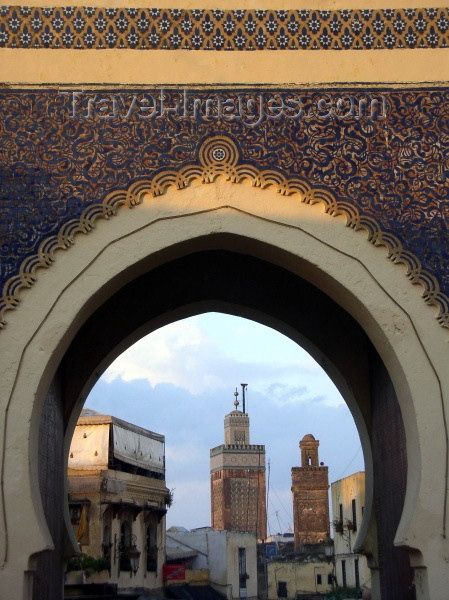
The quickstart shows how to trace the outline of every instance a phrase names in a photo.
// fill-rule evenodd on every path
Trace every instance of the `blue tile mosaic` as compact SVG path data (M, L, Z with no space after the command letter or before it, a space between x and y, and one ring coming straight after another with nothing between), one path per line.
M79 217L88 206L100 203L109 192L128 188L134 182L151 178L167 169L179 169L188 164L198 164L198 151L204 140L217 134L227 134L238 145L240 162L262 169L274 169L289 177L301 177L313 188L328 190L343 205L352 206L361 215L375 220L384 235L393 234L423 269L437 280L445 298L449 292L449 89L378 89L367 92L356 88L343 90L234 90L98 90L60 93L56 90L0 90L0 229L1 285L19 272L21 264L35 254L42 241L57 233L63 224Z

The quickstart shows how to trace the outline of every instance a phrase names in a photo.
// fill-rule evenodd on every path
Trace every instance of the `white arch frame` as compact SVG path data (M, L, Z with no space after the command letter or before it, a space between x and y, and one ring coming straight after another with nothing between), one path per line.
M8 325L0 334L2 441L2 508L3 524L0 545L3 568L0 575L0 590L12 597L30 598L25 574L30 556L53 545L43 515L37 480L37 442L39 419L44 397L57 366L76 331L94 309L142 268L157 265L163 251L165 261L181 242L192 243L218 233L227 233L246 241L249 249L253 240L266 245L269 259L269 246L281 249L289 258L283 266L311 281L347 310L363 327L386 365L397 393L406 432L409 469L405 505L395 542L405 547L417 548L415 569L418 599L446 598L448 578L445 558L449 550L446 537L447 497L447 438L446 415L449 392L449 370L447 366L448 332L437 324L437 309L424 305L418 290L405 278L405 266L392 264L387 258L385 249L368 244L366 232L347 230L344 217L329 217L320 205L303 204L294 196L281 196L271 189L263 190L244 182L236 185L219 177L213 185L204 185L197 181L182 191L171 190L157 199L144 198L142 205L132 210L122 210L109 221L98 221L94 230L66 253L56 252L55 265L40 273L37 285L25 292L20 309L8 314Z

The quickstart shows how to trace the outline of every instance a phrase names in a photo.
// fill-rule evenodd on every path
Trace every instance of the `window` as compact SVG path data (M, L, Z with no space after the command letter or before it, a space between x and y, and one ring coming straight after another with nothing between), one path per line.
M239 548L238 551L239 576L240 597L246 597L246 593L247 581L248 576L246 570L246 548Z
M103 538L102 545L103 553L103 557L107 559L109 563L109 567L110 565L111 551L111 530L109 525L105 525L103 529Z
M354 565L355 575L355 585L357 589L360 589L360 584L359 565L359 559L355 559Z
M333 575L332 573L328 573L327 577L327 581L328 585L332 585L333 583Z
M129 521L123 521L121 525L120 542L120 571L131 571L131 565L128 553L131 547L132 540L131 525Z
M146 531L146 570L150 572L157 572L157 561L158 557L157 538L157 527L155 523L148 523Z
M89 511L90 501L82 501L80 502L71 502L69 505L69 511L71 522L77 541L81 545L88 545L90 541L89 536Z
M322 576L321 574L317 574L316 577L316 584L318 585L322 585Z
M346 561L344 560L341 561L342 575L342 584L343 588L346 588L347 586L346 567Z
M235 431L234 437L235 441L235 442L239 442L244 443L246 440L245 435L245 431Z
M282 581L278 581L277 590L277 594L279 598L286 598L288 597L287 590L287 582Z
M69 507L69 512L72 525L73 526L75 531L79 524L81 516L82 505L80 504L70 504Z
M352 499L352 516L353 530L354 532L357 531L357 524L356 505L356 500L354 499Z

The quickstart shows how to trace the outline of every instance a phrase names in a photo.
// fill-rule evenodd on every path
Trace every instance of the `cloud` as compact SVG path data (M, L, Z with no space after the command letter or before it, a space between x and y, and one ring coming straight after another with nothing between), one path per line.
M305 386L293 387L283 383L278 382L269 386L266 391L265 394L277 404L281 406L288 404L299 402L304 402L308 400L309 392L308 388Z
M178 466L183 465L190 465L203 458L203 450L197 442L189 442L182 444L171 444L166 447L166 462L172 462Z
M189 529L198 527L209 526L211 522L210 507L210 484L209 480L202 480L192 479L188 481L179 481L175 480L170 482L169 487L173 489L173 505L168 509L167 518L167 527L174 526L183 526Z
M186 390L195 395L214 392L221 389L230 389L241 381L248 381L252 390L266 391L278 405L309 399L313 401L314 397L308 390L308 381L327 379L317 362L289 340L287 346L290 350L290 360L277 361L272 359L276 351L270 351L271 341L280 336L266 327L265 355L269 360L261 359L260 325L257 325L257 359L248 348L243 361L241 349L226 348L226 354L221 344L215 342L212 336L201 328L201 317L195 317L173 323L147 336L131 347L113 362L102 377L108 382L120 378L126 382L146 379L153 387L163 383L170 383ZM332 385L328 391L335 395L335 390ZM252 326L249 321L245 328L250 330ZM303 385L298 385L299 380L304 381Z
M168 382L188 390L192 393L198 393L207 387L213 389L223 384L222 380L218 373L209 373L207 367L207 358L211 353L214 345L211 339L202 332L193 319L190 319L174 323L158 330L136 343L116 359L105 372L104 377L108 383L120 377L124 381L131 381L139 379L147 379L152 386L162 383Z

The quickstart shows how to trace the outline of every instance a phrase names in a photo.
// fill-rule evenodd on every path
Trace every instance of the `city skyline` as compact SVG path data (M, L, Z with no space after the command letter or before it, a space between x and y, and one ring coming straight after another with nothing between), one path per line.
M249 320L217 313L207 313L168 325L143 338L114 361L100 379L87 399L85 406L124 419L165 435L166 447L167 486L174 489L174 502L167 515L167 526L176 525L191 528L210 525L209 449L224 442L223 423L225 415L233 409L235 387L240 392L240 382L248 382L247 409L251 422L251 443L266 445L267 459L270 463L270 484L268 512L268 534L293 529L291 488L291 468L300 465L299 441L306 433L312 433L320 442L320 460L329 466L329 482L364 468L360 441L351 415L343 399L331 381L318 364L299 346L278 332Z

